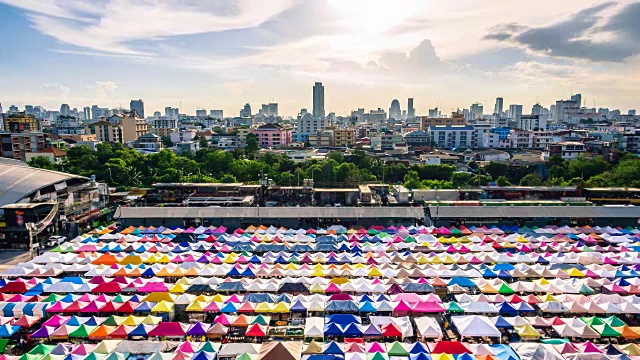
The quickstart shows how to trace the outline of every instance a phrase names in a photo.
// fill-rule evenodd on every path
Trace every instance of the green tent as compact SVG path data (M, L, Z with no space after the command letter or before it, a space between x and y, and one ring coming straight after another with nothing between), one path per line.
M376 235L380 233L377 230L373 229L369 229L367 232L368 235Z
M300 261L297 256L293 255L289 258L289 261L287 262L292 263L299 264L300 262Z
M236 360L253 360L257 359L258 354L254 354L246 353L246 352L236 357Z
M117 294L112 300L112 302L117 303L124 303L128 301L131 297L129 296L125 296L121 294Z
M97 326L85 325L83 324L69 334L69 338L88 338L88 335L92 332L97 328Z
M461 235L459 236L463 235L461 231L458 229L454 227L450 230L451 235Z
M618 316L613 315L612 316L602 319L605 323L613 327L615 327L626 326L627 324L617 317Z
M550 339L541 339L541 343L545 344L556 345L560 345L572 342L568 339L564 338L552 338Z
M129 357L130 353L113 352L113 353L108 354L105 360L125 360Z
M504 295L510 295L515 293L509 286L504 283L503 282L498 290L498 293Z
M459 306L454 300L447 305L446 311L452 313L464 313L464 309Z
M400 342L396 341L391 346L386 353L390 356L408 356L409 354L408 352L403 346Z
M221 343L217 342L206 341L204 344L199 350L199 351L212 352L218 352L221 347Z
M587 284L582 284L582 285L580 288L579 293L585 295L592 295L596 293L595 290L586 285Z
M109 355L110 354L100 354L93 352L89 354L82 360L106 360Z
M112 315L110 316L102 322L102 325L115 326L119 326L116 320L114 315Z
M63 355L55 355L50 353L41 358L41 360L62 360L67 356Z
M597 325L593 325L592 328L598 332L602 337L620 337L621 333L612 328L610 325L605 323L606 324Z
M379 352L376 352L372 353L367 353L367 360L388 360L388 356L386 356L386 354Z
M416 242L415 238L411 236L407 236L404 240L405 243L414 243Z
M264 316L260 314L261 315L257 315L251 322L251 324L268 325L269 325L270 319L268 321L267 317Z
M17 360L37 360L41 359L43 355L41 354L29 354L27 353L23 355Z
M45 355L51 352L52 350L56 345L38 344L38 345L34 347L31 351L28 352L28 354L32 355L36 354Z
M9 341L9 339L0 339L0 353L3 353Z
M581 317L580 319L587 324L592 327L595 325L600 325L604 324L604 320L603 322L602 319L599 318L594 316L595 317Z
M43 302L47 302L54 303L65 297L66 296L62 295L53 293L43 300L41 301Z
M59 245L54 248L48 251L58 253L62 253L63 250L62 249L60 245Z

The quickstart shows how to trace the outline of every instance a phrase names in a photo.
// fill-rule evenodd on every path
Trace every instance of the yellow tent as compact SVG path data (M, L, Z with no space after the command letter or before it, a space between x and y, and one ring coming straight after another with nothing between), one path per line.
M272 312L277 313L289 313L290 310L288 305L283 302L279 302L273 307Z
M540 338L541 335L529 324L523 324L525 325L514 326L514 328L517 334L522 338L530 338L528 339L536 338L534 339Z
M272 312L272 309L269 303L263 302L261 302L256 304L255 311L257 313L262 312L260 313L265 313Z
M143 319L142 319L141 323L143 324L150 325L156 325L162 322L162 317L158 317L149 315L148 316Z
M573 277L585 277L585 274L577 269L576 268L572 268L564 271L570 276Z
M126 318L121 324L122 325L133 326L137 326L141 324L144 319L143 317L133 316L131 315L127 317Z
M109 354L115 351L116 348L119 343L123 341L124 340L102 340L92 351L93 353L100 354Z
M169 291L171 293L183 293L186 291L185 287L181 284L180 283L176 283Z
M452 354L448 354L444 353L434 354L432 352L431 357L434 360L454 360L454 358Z
M195 300L197 301L194 301L186 307L185 311L192 312L203 312L203 310L208 304L207 302L199 301Z
M382 277L382 274L378 269L374 267L368 272L368 276Z
M167 313L172 311L175 304L172 302L165 301L161 301L152 307L151 312L160 313Z
M143 300L144 301L156 302L157 303L161 301L174 302L175 298L175 296L171 294L164 292L153 292L146 296Z

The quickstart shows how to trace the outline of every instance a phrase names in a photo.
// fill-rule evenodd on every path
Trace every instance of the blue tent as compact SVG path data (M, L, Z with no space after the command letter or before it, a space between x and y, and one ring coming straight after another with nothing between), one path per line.
M497 328L512 329L513 327L508 321L501 316L497 316L496 318L495 316L495 324L494 324Z
M334 301L329 301L325 308L325 311L340 312L358 312L359 309L355 302L346 300L347 301L339 300L332 300Z
M475 288L477 286L476 285L473 281L468 278L460 277L454 277L452 278L451 278L448 284L448 286L458 285L458 286L471 288Z
M410 355L411 354L429 353L429 351L425 344L424 344L420 342L416 342L411 348L409 351Z
M230 302L228 303L226 303L220 310L220 312L225 313L235 313L239 310L238 309L234 303Z
M195 353L191 360L214 360L216 357L216 353L212 352L200 351L196 353Z
M350 324L345 328L343 332L345 337L351 336L354 337L359 337L363 336L363 334L362 330L358 324L354 323Z
M0 327L0 338L7 338L12 336L17 332L20 330L20 326L13 326L6 324L1 326Z
M335 341L331 341L331 342L325 345L323 350L323 354L327 354L344 355L344 351L342 349Z
M307 309L302 302L298 300L290 307L290 311L306 311Z
M505 344L493 344L489 345L497 360L519 360L520 358L510 346Z
M324 335L327 336L343 336L344 332L343 332L342 328L335 323L330 323L325 325L324 331Z
M535 309L529 304L525 302L522 302L511 305L519 312L535 313Z
M415 354L411 353L409 355L409 359L412 360L432 360L430 354L426 353L419 353Z
M498 309L500 314L503 315L511 316L515 316L518 314L516 310L510 303L506 302L502 302L496 306Z
M325 317L325 322L326 324L331 323L333 323L341 325L347 325L353 323L361 324L361 322L360 318L355 316L356 315L348 314L332 314L334 315L329 315Z
M134 328L128 335L128 337L148 337L148 332L156 326L152 325L141 324Z
M366 313L366 312L370 313L374 313L378 311L377 310L374 305L370 302L368 301L364 301L366 302L361 302L359 308L359 312Z

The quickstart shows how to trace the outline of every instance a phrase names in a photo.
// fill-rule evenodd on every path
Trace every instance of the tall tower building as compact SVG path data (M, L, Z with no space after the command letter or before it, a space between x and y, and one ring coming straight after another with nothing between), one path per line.
M576 95L572 95L570 100L573 101L575 101L577 104L578 109L580 109L582 106L582 98L581 94L574 94Z
M323 118L325 117L324 96L324 87L321 82L315 82L313 89L313 117Z
M130 105L130 109L131 111L135 111L137 112L139 117L141 118L145 118L144 111L144 105L143 100L139 99L137 100L131 100Z
M70 110L70 106L67 104L62 104L60 108L60 115L65 116L69 116L71 111Z
M475 103L471 105L470 109L470 113L472 120L474 120L482 117L483 115L483 105L480 103Z
M415 111L413 103L413 98L408 98L407 117L411 118L415 117Z
M523 106L518 104L514 104L509 106L509 113L508 115L509 119L519 121L522 115L522 110Z
M494 113L497 114L502 114L503 110L503 99L502 97L498 97L497 96L496 101L494 108Z
M395 98L391 103L391 105L389 111L389 118L398 120L400 119L402 114L399 101Z

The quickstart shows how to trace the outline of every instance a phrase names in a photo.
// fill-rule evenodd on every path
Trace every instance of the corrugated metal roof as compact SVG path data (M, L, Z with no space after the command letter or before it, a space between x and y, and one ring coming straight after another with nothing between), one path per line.
M15 203L29 195L45 187L71 179L84 179L88 181L88 179L80 176L54 171L40 169L27 166L15 165L0 163L0 206Z
M296 207L274 207L270 208L260 207L209 207L205 208L185 207L119 207L115 213L115 217L124 219L129 218L253 218L381 218L403 218L420 219L424 218L424 209L420 207Z
M430 218L532 218L541 217L550 218L640 218L640 207L629 206L619 207L587 206L429 206Z

